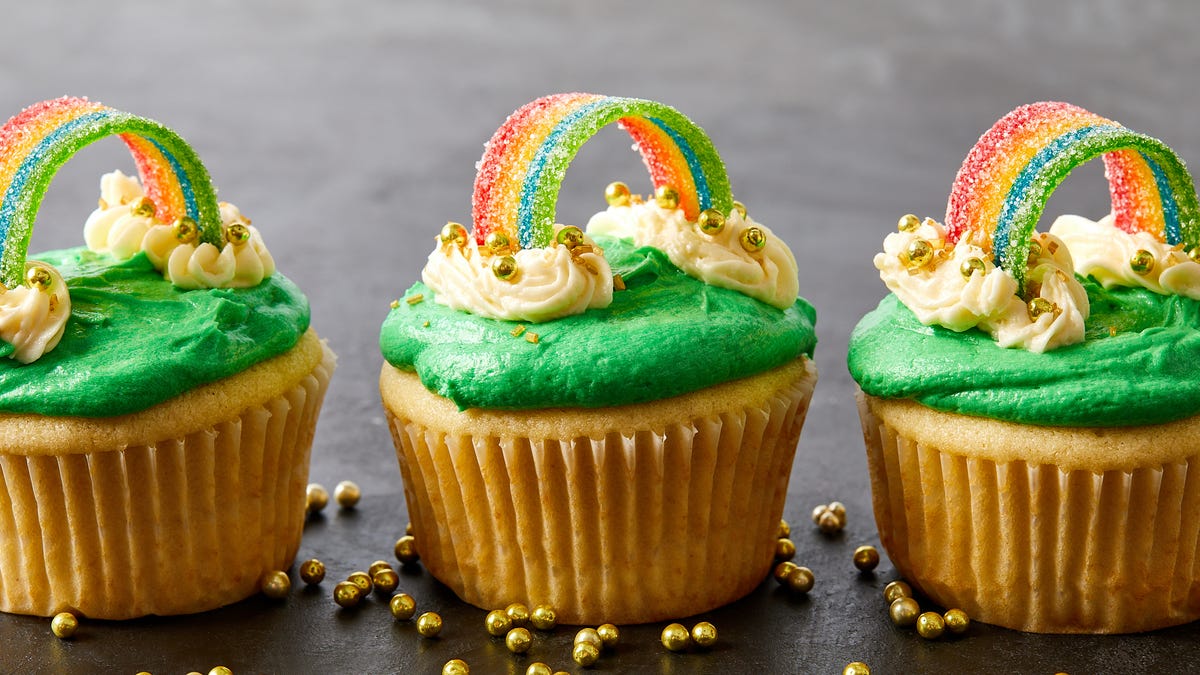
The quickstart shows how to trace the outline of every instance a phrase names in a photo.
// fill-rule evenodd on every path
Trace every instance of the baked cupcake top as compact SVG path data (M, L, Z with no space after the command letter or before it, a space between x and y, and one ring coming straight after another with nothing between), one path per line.
M885 398L911 398L936 409L1031 424L1078 426L1152 425L1200 413L1200 381L1192 375L1200 353L1200 213L1192 180L1180 158L1162 142L1066 103L1042 102L1015 109L984 134L962 164L950 196L945 224L908 215L900 220L899 231L888 236L874 262L892 294L862 320L850 338L850 371L865 393ZM1112 213L1095 222L1076 216L1061 216L1045 234L1034 231L1048 198L1074 167L1102 156L1112 197Z
M292 348L309 325L307 298L278 272L260 234L233 204L217 203L215 188L194 150L179 136L161 124L79 98L62 98L33 105L7 121L0 134L0 357L0 412L66 416L107 417L143 410L201 384L231 375ZM82 147L111 135L119 135L132 153L141 181L116 172L102 178L100 203L83 228L86 246L27 257L28 244L41 201L57 170Z
M396 302L382 326L380 341L385 360L397 368L416 372L426 387L465 408L598 407L657 400L758 373L811 353L815 343L813 307L798 297L796 262L789 248L733 200L723 163L705 132L673 108L647 100L570 93L543 97L513 112L487 144L475 183L472 233L456 222L445 225L418 283ZM585 141L612 121L627 131L644 159L655 187L655 196L645 201L619 182L605 190L609 208L593 217L586 229L554 223L557 194L570 161Z

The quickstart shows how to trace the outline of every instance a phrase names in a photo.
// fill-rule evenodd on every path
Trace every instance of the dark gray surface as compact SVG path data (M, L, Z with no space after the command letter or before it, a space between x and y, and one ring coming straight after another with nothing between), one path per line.
M437 229L448 219L469 221L471 187L482 144L512 109L545 93L573 90L654 98L679 108L708 130L726 160L736 196L791 244L800 263L801 293L818 308L820 381L792 474L787 515L797 527L798 560L816 570L817 587L809 601L787 600L766 584L747 600L710 614L722 634L720 649L705 655L669 655L656 645L658 626L629 631L615 658L601 660L599 672L838 672L849 660L865 660L878 672L1153 672L1200 665L1196 625L1129 637L1050 637L976 626L962 639L932 643L890 628L877 589L892 576L886 561L875 578L860 579L848 560L854 544L877 542L851 382L844 366L848 332L885 292L869 260L900 213L941 216L954 173L977 136L1015 105L1048 98L1071 101L1167 141L1185 159L1200 162L1197 83L1200 6L1181 0L1077 3L999 2L967 8L952 0L887 7L865 2L785 3L507 3L226 2L207 4L110 2L6 3L0 25L0 118L38 100L70 92L166 122L196 146L226 198L255 219L281 266L310 296L315 326L341 357L318 431L311 478L327 485L352 478L367 496L356 517L334 515L310 526L300 553L324 558L336 577L387 555L405 520L399 476L378 403L376 334L389 302L417 277ZM295 594L286 606L257 599L196 617L87 624L73 643L53 639L44 620L0 615L0 672L179 673L225 663L238 672L437 672L446 659L465 654L479 672L522 672L531 658L513 659L482 632L482 616L422 574L403 581L423 606L440 608L451 627L441 641L423 642L374 602L355 613L337 612L327 594ZM116 141L85 150L59 174L42 211L32 250L77 245L103 170L132 167ZM560 201L560 221L580 224L603 205L602 186L616 178L648 190L639 161L619 132L608 129L585 147L570 171ZM1047 210L1098 216L1108 208L1099 168L1088 166L1064 185ZM848 504L851 525L841 539L826 540L806 527L810 507L834 498ZM565 668L570 632L535 643L535 657Z

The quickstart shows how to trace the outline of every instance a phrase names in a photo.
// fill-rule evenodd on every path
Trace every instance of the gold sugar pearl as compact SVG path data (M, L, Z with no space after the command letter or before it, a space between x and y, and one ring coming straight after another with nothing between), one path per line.
M912 232L918 229L921 224L921 220L915 215L910 213L911 214L906 214L900 218L897 225L898 231L903 232Z
M542 662L534 662L528 666L525 672L525 675L553 675L553 671L550 666Z
M732 203L733 210L738 212L741 219L745 220L747 217L747 210L745 206L742 202L734 200Z
M766 247L767 239L765 232L761 228L755 227L748 227L739 235L739 242L743 249L751 253L756 253L761 251Z
M291 587L290 579L288 575L285 571L276 570L267 572L260 581L260 586L261 592L269 598L279 600L287 597Z
M229 668L225 666L216 666L209 670L207 675L233 675L233 671Z
M464 660L455 658L448 661L443 665L442 671L442 675L469 675L470 671L469 665Z
M398 593L389 600L389 608L392 615L396 620L407 620L411 619L415 612L415 600L409 595L405 593Z
M778 538L789 538L791 533L791 529L789 523L785 519L781 519L778 534Z
M845 507L840 501L834 501L829 503L828 510L844 524L847 514Z
M335 488L334 497L341 508L354 508L361 498L361 492L359 487L353 481L340 481Z
M923 239L915 239L910 242L901 256L903 262L912 268L919 268L924 266L933 260L934 254L932 245Z
M385 595L390 594L398 587L399 581L399 577L396 571L390 567L386 567L378 570L370 577L375 590Z
M134 202L130 206L130 212L134 215L148 218L153 217L156 213L156 206L153 200L144 196Z
M581 666L588 667L595 664L599 658L600 652L598 646L588 643L575 644L572 650L572 659Z
M871 675L871 671L868 665L863 662L856 661L847 664L843 670L842 675Z
M310 513L320 512L327 506L329 499L329 495L326 489L321 485L317 483L311 483L307 485L306 494L306 513Z
M706 209L700 213L696 221L698 229L703 233L710 236L715 236L724 230L726 218L720 211L713 209Z
M955 608L946 611L943 617L946 630L954 634L962 634L968 630L970 623L969 617L965 611L960 609Z
M718 637L717 630L712 623L705 621L696 624L691 631L691 639L698 647L706 649L712 647L717 641Z
M789 590L799 593L807 593L811 591L815 583L815 577L811 569L803 566L799 566L790 572L786 580L786 584Z
M1196 246L1187 251L1188 258L1194 262L1200 263L1200 246Z
M945 622L941 614L932 611L920 614L916 622L916 628L919 635L923 638L932 640L941 637L945 631Z
M410 565L416 563L419 559L419 554L417 550L415 538L411 535L406 535L399 538L394 547L394 556L404 565Z
M820 531L824 534L829 535L834 534L842 530L844 526L844 521L838 517L832 510L828 510L820 516L817 524Z
M362 588L350 581L342 581L337 584L333 591L333 595L335 603L344 608L350 608L358 605L362 599L364 594Z
M233 222L226 228L225 235L227 241L237 247L244 245L251 240L251 233L247 225L241 222Z
M655 200L658 206L664 209L671 210L678 208L679 204L680 196L677 190L671 186L664 185L657 188L655 192Z
M484 241L484 247L486 251L494 255L500 255L510 253L513 247L510 238L502 232L493 232L488 234Z
M389 562L382 560L376 560L368 567L368 574L373 577L380 569L393 569Z
M461 224L450 220L442 229L439 238L442 243L452 245L460 249L464 248L467 244L468 240L468 234L466 228Z
M790 560L795 557L796 549L793 541L786 538L779 538L776 543L774 554L776 560Z
M361 571L355 571L347 577L347 581L351 582L361 590L363 595L369 594L373 589L373 583L370 576L366 573Z
M1049 300L1039 296L1032 299L1028 302L1027 307L1028 314L1031 321L1037 321L1042 315L1049 314L1056 314L1059 310L1058 306Z
M603 642L597 630L589 627L585 627L577 632L572 643L576 645L583 643L587 643L592 644L599 648L603 646Z
M485 616L485 628L490 635L497 637L506 635L512 627L512 619L502 610L492 610Z
M682 624L676 623L671 623L662 630L660 640L663 646L671 651L678 652L687 649L691 640L689 631Z
M1135 252L1130 259L1130 268L1136 274L1144 276L1149 274L1155 268L1155 258L1153 254L1146 250L1142 249Z
M556 671L552 674L555 675L572 675L566 671ZM598 659L598 654L597 657Z
M921 612L918 602L914 599L910 597L900 597L891 603L888 611L890 620L898 627L906 627L911 626L916 623Z
M880 556L876 548L870 545L863 545L855 549L853 556L853 561L856 568L864 572L869 572L875 569L878 565L880 561Z
M326 571L325 565L320 561L316 559L308 559L301 563L299 567L299 575L302 581L308 585L313 585L321 583L325 577Z
M977 257L969 257L960 263L960 272L964 278L970 279L977 271L981 275L986 273L986 265L982 259Z
M505 281L514 281L518 273L517 262L513 256L503 256L492 259L491 267L493 274L498 278Z
M597 627L596 631L602 643L603 648L609 649L613 648L618 644L620 635L618 627L611 623L606 623Z
M886 585L883 592L885 601L891 604L896 600L902 598L910 598L914 595L911 588L906 582L899 580L890 582Z
M629 206L631 199L631 192L628 186L624 182L616 181L609 184L605 190L605 200L611 206Z
M534 607L530 614L530 622L536 629L544 631L549 631L554 629L557 623L557 617L555 609L551 605L542 604Z
M789 561L785 561L777 564L772 571L772 575L775 580L782 585L786 585L788 576L799 566Z
M528 607L520 603L512 603L506 607L504 611L512 621L513 625L517 627L523 627L529 622L530 614Z
M61 639L69 639L75 634L78 628L78 620L76 616L70 612L60 612L54 616L51 622L51 630L53 635Z
M44 266L40 265L30 265L25 272L25 283L29 288L41 291L49 291L53 283L53 276L49 270Z
M558 231L555 238L557 244L565 246L569 251L585 244L584 235L581 229L575 226L565 226Z
M176 220L172 226L172 232L177 240L182 243L191 243L196 241L199 236L199 228L195 220L189 217L185 216Z
M829 509L827 505L822 504L814 508L812 512L812 522L815 524L819 524L821 516L825 514Z
M530 633L525 627L518 627L510 630L505 637L505 645L508 650L515 654L522 654L528 652L532 643L532 638Z
M420 615L417 620L417 631L423 637L430 638L435 637L441 632L443 625L443 621L441 616L434 612L427 612Z

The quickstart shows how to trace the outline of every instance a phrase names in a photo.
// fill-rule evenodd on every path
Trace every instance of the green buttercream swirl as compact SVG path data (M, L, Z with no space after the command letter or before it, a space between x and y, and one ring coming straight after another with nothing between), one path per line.
M1041 353L999 348L990 336L975 328L959 334L938 326L925 326L892 294L860 321L850 338L848 365L852 375L866 394L886 398L910 398L935 409L1030 424L1060 426L1131 426L1161 423L1200 414L1200 303L1189 298L1130 288L1106 290L1090 278L1081 279L1091 304L1084 342Z
M454 401L460 409L483 408L533 409L555 407L602 407L659 400L765 371L812 352L816 342L814 308L801 298L784 311L734 291L710 286L683 273L659 250L608 237L596 237L615 273L622 275L627 290L615 292L611 306L539 324L526 324L526 329L539 335L536 345L512 334L518 323L480 317L435 303L433 291L421 283L414 285L382 324L380 343L384 357L393 367L416 372L427 389ZM419 294L425 299L412 305L405 301Z
M142 252L123 263L81 247L33 256L56 267L68 284L72 310L59 345L29 365L6 358L0 359L0 411L58 416L106 417L141 411L202 384L222 379L293 348L310 323L308 300L293 283L277 272L255 287L242 289L180 290L164 279Z

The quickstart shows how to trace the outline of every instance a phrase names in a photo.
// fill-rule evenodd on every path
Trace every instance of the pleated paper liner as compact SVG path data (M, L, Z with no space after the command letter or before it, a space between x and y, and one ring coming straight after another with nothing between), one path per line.
M240 600L258 591L259 578L267 571L287 568L296 554L302 532L310 449L321 403L334 367L334 356L323 346L318 366L289 389L243 411L240 415L176 438L114 450L32 455L0 454L0 596L0 611L48 616L67 609L91 618L122 619L152 614L167 615L204 611Z
M958 607L980 621L1024 631L1044 633L1137 633L1200 619L1200 416L1165 425L1117 429L1052 429L1043 447L1034 442L1039 428L934 411L911 402L886 401L859 393L859 407L867 449L875 515L883 545L900 575L944 608ZM1028 446L1024 460L1003 449L1005 437ZM957 427L958 441L948 438L947 427Z
M512 602L553 605L562 624L641 623L696 614L743 597L764 579L770 568L793 457L816 378L816 370L806 358L777 371L680 397L663 404L590 410L458 412L450 402L425 391L416 376L384 365L384 397L421 559L429 571L466 601L485 609L501 608ZM558 435L519 436L520 431L558 429ZM702 409L705 415L678 417L678 410ZM479 433L507 428L510 433Z

